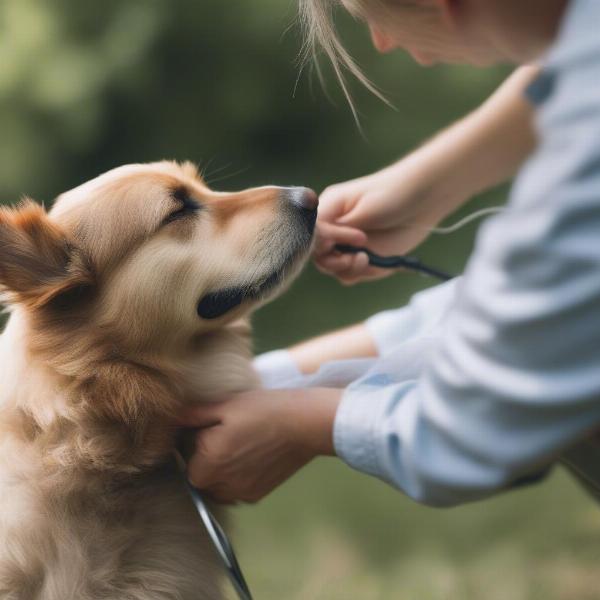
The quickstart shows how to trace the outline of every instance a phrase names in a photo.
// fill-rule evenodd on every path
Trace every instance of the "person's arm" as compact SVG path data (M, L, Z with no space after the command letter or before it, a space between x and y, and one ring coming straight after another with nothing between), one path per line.
M323 365L331 362L359 358L371 358L388 355L394 347L407 341L434 335L453 301L458 281L456 277L453 281L426 289L413 296L409 304L400 308L387 310L369 317L366 321L301 342L286 349L275 350L258 356L254 363L265 388L280 388L299 377L316 372Z
M379 377L347 390L340 401L340 390L257 391L238 396L217 407L197 407L187 419L188 424L216 425L198 433L199 449L189 475L223 500L258 499L277 485L268 475L274 471L281 482L315 455L332 453L328 435L333 424L335 452L352 467L385 480L418 501L438 506L447 506L481 498L529 479L545 470L566 448L600 428L600 371L598 367L600 292L600 255L597 250L600 227L600 105L597 86L599 62L589 59L554 84L556 90L541 115L543 143L516 185L510 210L486 223L436 348L419 380L388 385ZM214 420L202 420L203 412L217 410ZM596 36L591 39L600 53ZM581 56L571 53L571 61Z
M317 371L322 364L338 360L367 357L374 357L378 355L376 344L367 327L362 322L361 323L311 339L292 346L288 351L295 363L303 374L309 374Z
M374 174L327 188L321 195L318 223L318 242L315 249L315 263L320 270L348 283L387 276L390 272L368 266L365 254L341 255L333 250L336 243L347 244L350 231L366 233L365 245L379 254L405 254L423 241L440 221L478 193L511 177L535 147L531 105L524 96L525 89L538 73L538 67L521 67L478 109L441 133L402 160Z
M600 254L597 249L600 226L600 96L598 88L600 45L588 24L579 23L590 30L586 47L579 37L580 51L562 55L560 65L547 72L541 88L550 96L539 115L541 146L515 184L509 211L488 221L482 230L437 348L419 379L389 386L369 386L347 390L336 414L334 439L337 454L353 467L386 480L420 502L444 507L481 498L538 476L569 447L600 429L600 371L598 367L600 291ZM594 14L599 8L586 6Z
M322 365L336 361L359 358L377 357L377 346L372 334L364 323L358 323L346 328L324 334L299 343L289 348L270 351L259 355L254 360L254 367L260 378L262 387L266 389L289 387L290 383L300 381L302 376L316 373Z

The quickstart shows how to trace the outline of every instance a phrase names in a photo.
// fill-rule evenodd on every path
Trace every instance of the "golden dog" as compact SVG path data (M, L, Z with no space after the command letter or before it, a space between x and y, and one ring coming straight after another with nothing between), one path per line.
M176 435L174 417L183 405L259 385L252 367L249 330L243 316L282 290L300 268L310 248L317 209L316 194L304 188L261 187L235 194L211 192L191 164L161 163L120 167L60 196L49 214L30 200L15 209L0 209L0 289L11 318L0 338L0 595L3 600L189 600L220 598L221 567L172 459Z

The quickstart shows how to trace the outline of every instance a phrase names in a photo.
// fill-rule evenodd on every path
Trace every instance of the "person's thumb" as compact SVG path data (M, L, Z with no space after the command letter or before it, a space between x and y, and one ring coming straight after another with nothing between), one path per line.
M314 251L314 255L318 257L327 254L331 253L336 245L348 245L362 247L367 243L367 236L364 231L351 227L338 225L325 222L318 222L317 237Z
M187 477L191 484L198 489L205 489L215 483L216 475L215 465L212 464L208 457L203 454L202 452L196 451L192 456L188 462L187 469Z
M220 424L222 421L222 407L220 402L207 402L190 407L186 407L177 415L176 419L178 424L183 427L196 428L194 427L205 428Z

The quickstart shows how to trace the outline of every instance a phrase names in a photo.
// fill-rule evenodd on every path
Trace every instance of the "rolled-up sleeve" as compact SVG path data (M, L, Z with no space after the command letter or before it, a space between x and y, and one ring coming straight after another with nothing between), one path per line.
M433 287L414 295L409 304L402 308L384 311L373 316L365 321L365 325L376 346L379 356L388 356L398 344L430 336L438 336L446 315L454 297L460 278L456 278L448 282Z
M444 330L418 379L386 385L385 378L359 382L346 391L336 417L334 439L337 452L351 466L389 482L420 502L442 507L482 498L546 469L565 449L600 426L600 85L600 42L594 29L600 21L600 3L588 0L576 0L561 40L551 55L544 75L548 96L538 111L539 148L515 184L508 210L485 224L444 324Z

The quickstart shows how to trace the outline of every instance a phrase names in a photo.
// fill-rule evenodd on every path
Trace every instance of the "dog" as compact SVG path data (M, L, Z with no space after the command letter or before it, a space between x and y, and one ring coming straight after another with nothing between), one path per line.
M0 598L7 600L192 600L221 598L222 566L194 509L173 457L177 437L176 416L181 408L229 392L253 389L260 385L252 366L249 313L281 292L300 270L311 249L318 201L314 192L305 188L258 187L237 193L212 192L191 163L160 162L119 167L59 196L49 212L29 199L16 208L0 208L0 293L10 315L0 341Z

